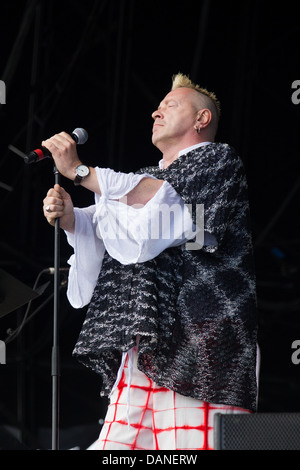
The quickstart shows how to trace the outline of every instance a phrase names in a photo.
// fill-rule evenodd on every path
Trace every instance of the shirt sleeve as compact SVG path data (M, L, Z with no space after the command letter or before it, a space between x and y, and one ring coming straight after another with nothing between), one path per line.
M144 178L153 177L147 174L119 173L109 169L96 168L96 172L102 195L95 194L95 204L86 208L75 208L75 229L74 234L66 232L68 243L74 248L74 253L69 260L70 267L67 294L69 301L74 308L80 308L88 304L91 299L100 272L105 251L112 257L124 265L144 262L154 258L167 248L180 245L195 237L200 230L193 223L189 210L181 198L169 183L165 181L152 199L145 206L130 206L118 200L125 196Z
M68 243L73 247L74 253L68 261L70 266L68 282L67 295L70 304L75 308L81 308L88 304L92 296L102 264L105 248L103 241L99 236L96 225L93 222L93 217L95 210L95 205L84 208L74 208L75 216L75 230L74 234L67 232L66 233Z
M96 223L107 252L115 259L124 264L141 263L154 258L167 248L180 245L193 238L201 230L193 222L189 211L181 198L169 183L165 181L152 199L143 206L130 206L117 200L125 196L137 184L145 177L153 177L146 174L141 175L117 173L112 170L101 169L97 168L96 170L101 191L101 195L95 194L96 211L94 215L94 223Z

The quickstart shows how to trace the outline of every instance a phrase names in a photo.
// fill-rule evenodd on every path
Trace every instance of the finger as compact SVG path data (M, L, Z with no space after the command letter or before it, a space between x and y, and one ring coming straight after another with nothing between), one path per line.
M49 215L47 214L52 213L51 204L47 204L46 206L45 204L43 208L44 214L47 218L48 216Z
M64 202L61 196L59 194L58 197L54 196L47 196L43 201L43 206L45 207L49 205L50 204L55 204L59 206L63 206Z
M54 136L52 138L42 142L43 147L44 146L53 153L58 150L63 150L64 148L64 146L61 141Z
M74 144L75 141L74 140L71 136L71 135L63 131L64 132L59 133L58 136L60 136L65 139L72 144Z
M59 196L61 193L61 187L60 185L56 183L53 187L48 190L47 195L54 195Z
M49 189L47 193L46 197L56 197L62 199L63 195L62 189L60 185L59 184L55 184L54 187Z
M61 187L57 182L56 184L55 184L53 189L59 193L60 193Z
M48 197L44 199L43 204L45 207L49 205L56 205L57 207L61 206L61 208L64 204L64 202L62 198L52 197Z
M55 225L55 219L53 220L52 218L48 217L46 217L46 219L50 225L53 225L51 226Z
M63 216L64 215L64 211L62 206L58 206L53 204L49 204L49 205L43 207L44 214L47 219L55 220L55 219Z
M60 195L61 195L63 199L67 199L71 200L71 197L67 191L65 191L65 189L61 187L60 188Z
M75 146L75 142L68 134L64 133L61 133L54 136L52 137L53 141L57 147L63 149L67 148L67 149L71 147L71 146Z

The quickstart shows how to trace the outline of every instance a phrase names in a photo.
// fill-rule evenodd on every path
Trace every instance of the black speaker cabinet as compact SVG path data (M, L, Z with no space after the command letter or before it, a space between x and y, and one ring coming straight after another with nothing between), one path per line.
M218 414L215 416L214 427L214 446L215 450L300 450L300 413L255 413L251 414L232 414L234 415Z

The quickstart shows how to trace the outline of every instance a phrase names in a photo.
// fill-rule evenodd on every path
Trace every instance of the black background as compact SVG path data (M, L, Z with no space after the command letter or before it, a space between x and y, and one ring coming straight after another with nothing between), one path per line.
M70 132L77 126L88 129L89 141L78 150L84 162L123 171L133 171L148 164L156 164L161 155L151 144L152 112L170 88L172 75L180 71L189 75L192 80L215 92L222 104L222 116L217 140L234 145L243 159L248 177L256 265L259 314L259 341L261 356L258 406L260 411L300 411L300 366L292 362L292 342L300 338L299 257L299 128L300 106L292 101L294 81L300 79L299 34L299 15L295 2L188 0L184 2L157 0L61 1L2 1L0 19L0 79L6 83L6 103L0 106L0 205L1 209L0 268L32 288L40 271L52 265L54 232L42 215L42 202L54 179L51 159L27 166L13 148L25 153L39 146L41 140L63 130ZM51 367L53 277L43 274L39 284L50 282L42 296L32 302L30 314L44 302L48 301L23 329L21 335L7 344L7 364L0 366L0 424L18 430L21 440L31 448L47 447L51 425ZM99 397L100 379L72 359L71 353L84 317L85 309L73 310L66 300L65 279L62 274L60 321L61 366L60 417L63 447L78 445L83 448L97 436L100 420L105 415L106 400ZM24 306L0 318L0 340L7 338L8 330L18 326L26 311ZM61 184L71 193L75 205L84 206L93 203L93 195L65 180ZM61 236L61 265L65 267L72 250Z

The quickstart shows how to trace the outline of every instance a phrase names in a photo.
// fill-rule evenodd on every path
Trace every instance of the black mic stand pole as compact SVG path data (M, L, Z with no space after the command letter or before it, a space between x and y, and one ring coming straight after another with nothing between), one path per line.
M54 300L53 323L53 342L51 364L52 386L52 450L59 450L59 396L60 368L59 345L59 323L60 277L60 219L56 217L55 224L54 257ZM60 184L60 174L54 164L55 184Z

